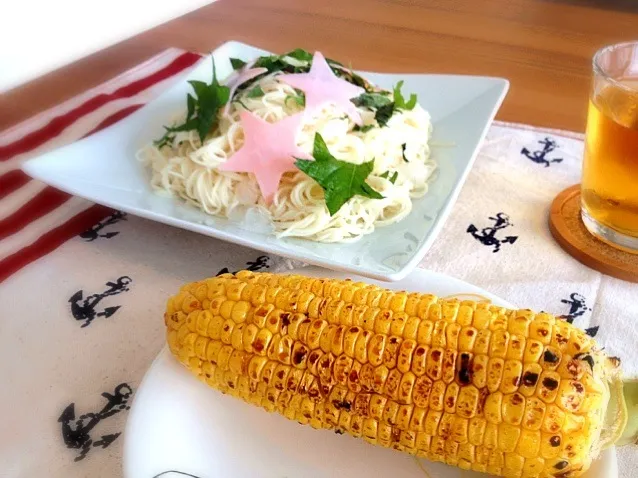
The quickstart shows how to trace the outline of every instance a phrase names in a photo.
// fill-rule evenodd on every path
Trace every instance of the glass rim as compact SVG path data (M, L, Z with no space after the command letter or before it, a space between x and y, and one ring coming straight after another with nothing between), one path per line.
M622 42L604 46L596 51L592 59L592 65L594 73L603 77L607 81L616 87L629 92L638 92L638 88L630 87L607 74L599 63L600 58L605 54L613 50L629 46L634 46L638 51L638 40Z

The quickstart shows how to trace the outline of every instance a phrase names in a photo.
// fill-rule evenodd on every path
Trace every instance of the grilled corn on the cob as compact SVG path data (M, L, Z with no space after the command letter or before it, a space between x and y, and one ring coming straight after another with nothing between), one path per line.
M618 365L595 348L595 342L582 331L546 313L507 309L485 303L440 299L432 295L392 291L364 283L241 271L186 285L168 301L165 317L169 349L187 368L212 387L306 425L349 433L366 441L463 468L505 477L576 477L585 471L598 453L609 396L609 382Z

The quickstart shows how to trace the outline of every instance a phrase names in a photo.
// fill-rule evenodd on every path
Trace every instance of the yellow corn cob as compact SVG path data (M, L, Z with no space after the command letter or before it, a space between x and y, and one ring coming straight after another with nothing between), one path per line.
M168 301L165 317L169 349L188 369L212 387L303 424L347 433L370 442L466 469L507 477L576 477L586 471L597 454L609 397L610 370L618 365L595 348L595 342L582 331L546 313L535 314L529 310L510 310L485 303L439 299L433 295L392 291L363 283L242 271L186 285Z

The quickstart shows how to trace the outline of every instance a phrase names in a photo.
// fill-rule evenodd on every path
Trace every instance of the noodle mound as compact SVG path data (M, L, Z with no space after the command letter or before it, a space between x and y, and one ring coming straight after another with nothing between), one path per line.
M138 158L151 170L151 185L156 192L179 197L209 214L241 221L257 214L266 217L277 237L294 236L322 242L350 242L374 231L375 227L396 223L410 213L413 199L424 196L437 165L430 157L429 140L432 128L429 114L418 104L411 110L396 110L384 128L376 125L373 111L358 107L364 123L375 126L356 132L355 124L341 111L329 104L305 119L297 136L298 147L311 154L315 133L320 133L333 156L340 160L358 164L374 160L374 169L367 179L369 185L383 195L385 199L371 199L355 195L335 215L330 216L324 200L324 191L315 181L299 170L286 173L271 204L264 202L253 174L218 171L218 167L243 146L243 132L238 112L245 109L271 123L304 110L295 100L296 92L294 88L277 80L277 73L272 73L255 82L265 92L262 97L248 98L247 89L237 94L230 106L228 114L220 117L218 125L202 144L196 131L178 132L171 144L160 147L150 143L138 152Z

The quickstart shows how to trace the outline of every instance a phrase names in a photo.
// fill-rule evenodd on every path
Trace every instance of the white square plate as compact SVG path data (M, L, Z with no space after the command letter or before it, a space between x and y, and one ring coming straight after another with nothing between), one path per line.
M151 191L147 173L135 157L136 150L161 135L163 123L185 107L185 96L191 90L187 80L210 81L210 57L207 57L160 96L127 118L104 130L79 141L26 162L22 168L27 174L48 184L74 195L139 216L254 248L266 252L337 270L345 271L381 280L394 281L405 277L423 257L437 236L457 197L476 156L480 145L508 89L509 81L499 78L451 75L359 73L379 85L389 89L400 80L405 80L405 91L416 93L422 106L431 114L433 125L432 143L453 143L453 147L432 147L432 154L440 168L426 196L415 201L411 214L399 223L381 228L352 244L324 244L296 238L278 239L271 235L245 230L225 219L212 217L176 199L161 197ZM237 42L228 42L213 52L220 79L232 72L228 57L235 57L248 60L270 52Z

